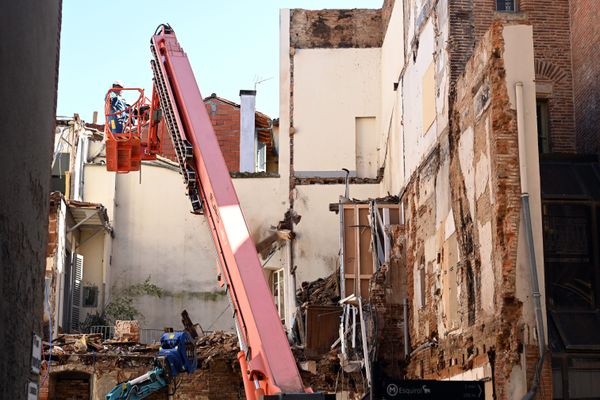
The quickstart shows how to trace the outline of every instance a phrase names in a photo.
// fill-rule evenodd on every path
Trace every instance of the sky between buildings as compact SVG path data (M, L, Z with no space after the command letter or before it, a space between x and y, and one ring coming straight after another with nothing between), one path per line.
M149 98L151 93L151 78L149 41L158 24L170 23L189 58L202 94L206 97L213 93L239 103L239 89L254 89L256 83L257 96L257 109L274 118L279 117L279 8L321 9L326 8L380 8L383 0L193 0L98 1L64 0L63 5L57 116L71 116L77 112L86 122L91 122L94 110L99 112L99 123L103 122L103 98L114 80L122 80L126 86L145 88Z

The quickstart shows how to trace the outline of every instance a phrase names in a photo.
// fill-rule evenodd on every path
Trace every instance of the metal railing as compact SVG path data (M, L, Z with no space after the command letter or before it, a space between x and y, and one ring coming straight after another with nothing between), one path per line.
M145 344L149 344L159 342L161 337L164 332L164 329L146 328L141 328L140 331L140 343ZM114 339L115 330L114 326L91 326L88 333L93 334L102 334L103 341L104 340Z

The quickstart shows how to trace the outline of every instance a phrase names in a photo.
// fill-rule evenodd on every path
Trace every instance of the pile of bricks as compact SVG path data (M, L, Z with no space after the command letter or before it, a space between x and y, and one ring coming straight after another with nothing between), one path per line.
M125 342L131 342L140 343L140 328L139 321L135 320L117 320L115 323L115 332L114 337L116 341Z

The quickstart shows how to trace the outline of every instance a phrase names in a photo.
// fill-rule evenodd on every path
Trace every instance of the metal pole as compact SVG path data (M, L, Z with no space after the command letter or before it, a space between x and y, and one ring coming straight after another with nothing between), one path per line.
M408 302L407 298L403 298L403 328L404 344L404 348L405 358L406 360L409 356L410 350L409 352L408 323Z

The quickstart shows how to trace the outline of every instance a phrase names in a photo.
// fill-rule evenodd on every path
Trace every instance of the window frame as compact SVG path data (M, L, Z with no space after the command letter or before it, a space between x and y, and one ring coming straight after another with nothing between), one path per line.
M495 7L497 12L515 13L519 12L519 1L517 0L496 0L495 3ZM512 9L507 9L506 5L510 3L512 3Z
M285 268L280 268L271 271L270 278L270 288L273 298L274 304L279 316L282 323L285 324L286 320L286 285L285 281L286 279Z

